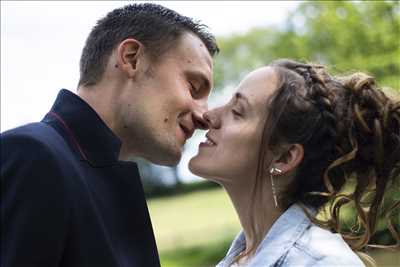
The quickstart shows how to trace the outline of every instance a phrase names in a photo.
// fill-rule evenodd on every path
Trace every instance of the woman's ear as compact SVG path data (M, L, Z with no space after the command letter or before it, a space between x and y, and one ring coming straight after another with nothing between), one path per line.
M143 55L144 55L143 50L143 45L137 40L132 38L128 38L123 41L118 45L117 52L117 57L116 59L117 63L117 67L123 72L130 78L132 78L136 75L138 68L138 64Z
M304 156L304 149L302 145L300 144L291 144L287 146L285 146L285 148L280 155L279 154L275 161L274 159L273 167L278 169L282 171L282 175L283 174L294 171L299 165L302 161Z

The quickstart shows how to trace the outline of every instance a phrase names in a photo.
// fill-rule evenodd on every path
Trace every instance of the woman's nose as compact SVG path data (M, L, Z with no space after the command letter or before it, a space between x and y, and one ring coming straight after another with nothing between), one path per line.
M218 116L218 109L213 109L204 113L203 116L204 121L206 121L208 128L212 128L216 129L220 128L221 124L221 122Z

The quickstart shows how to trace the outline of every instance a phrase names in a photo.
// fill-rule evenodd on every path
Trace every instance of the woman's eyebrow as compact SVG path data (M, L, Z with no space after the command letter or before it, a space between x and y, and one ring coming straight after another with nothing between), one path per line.
M247 97L242 94L238 92L236 93L235 94L236 99L240 100L239 99L246 103L248 107L249 105L249 107L251 106Z

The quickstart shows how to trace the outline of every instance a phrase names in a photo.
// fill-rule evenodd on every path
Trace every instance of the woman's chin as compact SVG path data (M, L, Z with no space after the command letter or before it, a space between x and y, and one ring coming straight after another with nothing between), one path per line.
M205 179L209 180L213 180L212 177L212 175L210 175L210 168L207 168L206 164L199 159L198 156L194 156L194 157L190 159L188 166L190 171L194 174Z

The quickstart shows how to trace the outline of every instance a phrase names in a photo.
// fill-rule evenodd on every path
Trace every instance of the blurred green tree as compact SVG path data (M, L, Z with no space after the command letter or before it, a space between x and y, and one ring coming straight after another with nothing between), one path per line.
M302 61L309 61L326 64L333 73L347 73L357 70L369 73L376 77L380 85L400 89L400 7L398 1L364 1L360 2L346 1L312 1L303 3L289 15L284 26L279 28L255 28L244 34L218 38L221 54L216 58L215 71L215 84L217 89L236 83L243 77L245 73L259 66L264 65L277 58L290 58Z

